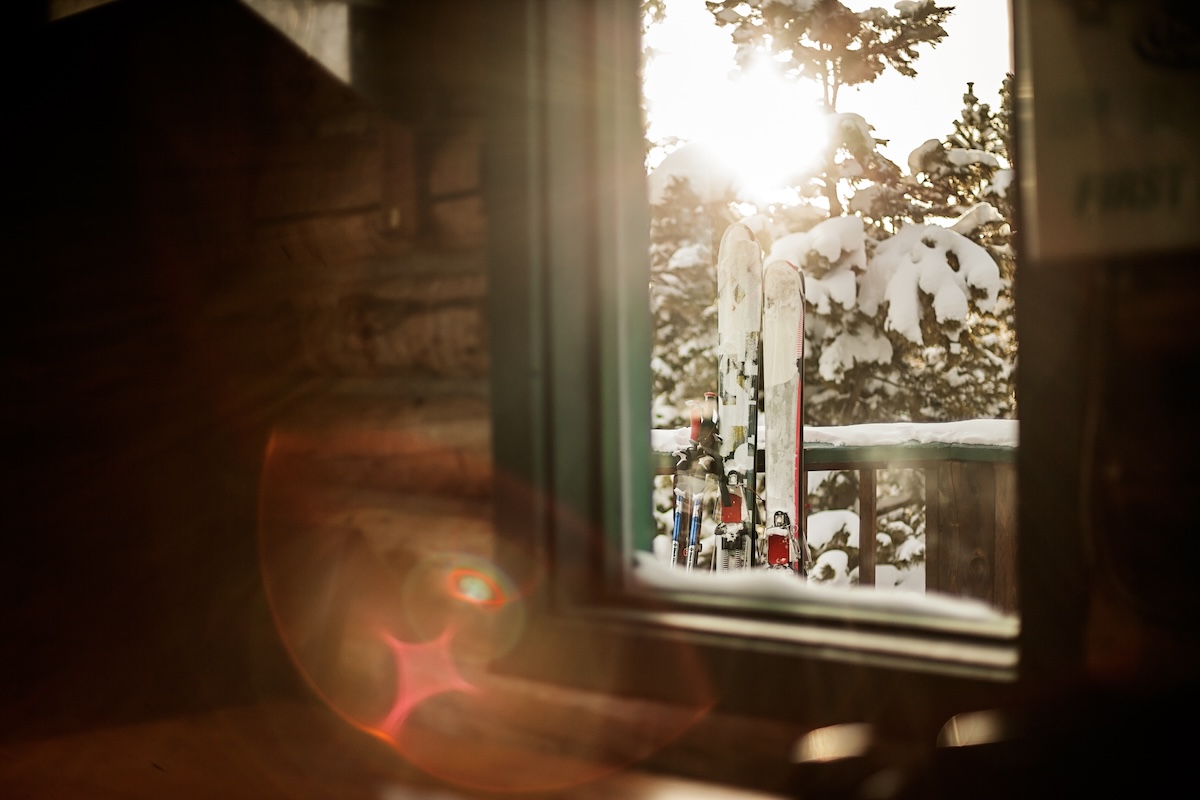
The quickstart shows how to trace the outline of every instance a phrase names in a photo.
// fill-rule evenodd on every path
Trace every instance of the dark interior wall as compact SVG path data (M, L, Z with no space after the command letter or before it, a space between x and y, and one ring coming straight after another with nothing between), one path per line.
M125 0L45 25L26 20L6 71L5 173L11 177L4 250L11 275L4 329L3 442L7 499L2 580L9 601L0 617L1 736L56 731L240 703L303 691L277 637L263 593L256 539L258 481L271 426L306 402L314 382L381 378L450 383L476 393L487 366L482 313L482 209L471 204L454 229L439 228L437 213L416 214L418 189L456 178L435 148L423 167L412 160L415 126L385 117L236 2L147 2ZM468 155L477 142L467 118L444 125ZM452 200L472 203L470 185Z
M234 16L229 5L115 4L38 30L16 85L21 126L5 151L16 173L15 263L21 264L6 344L10 388L4 431L12 495L8 583L17 602L4 614L15 659L6 659L4 685L17 726L57 728L137 718L250 698L263 688L294 691L259 588L255 552L255 477L269 410L286 390L286 373L246 381L203 336L202 308L211 292L236 276L238 251L246 247L250 188L247 169L260 130L255 103L263 95L247 62L282 45ZM270 337L246 345L282 362L287 350Z
M1195 622L1200 603L1192 571L1200 545L1191 498L1200 433L1196 418L1197 382L1200 378L1200 340L1193 319L1200 304L1200 254L1193 249L1153 254L1048 262L1024 261L1018 281L1018 322L1022 337L1018 387L1021 410L1021 446L1018 452L1021 591L1039 602L1022 615L1023 678L1033 696L1041 700L1065 686L1102 686L1164 698L1193 696L1200 663L1200 643Z

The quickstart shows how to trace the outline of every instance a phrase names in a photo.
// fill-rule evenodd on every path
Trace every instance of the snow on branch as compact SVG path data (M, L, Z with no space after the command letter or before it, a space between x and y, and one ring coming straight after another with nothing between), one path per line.
M964 236L968 236L977 229L986 224L1005 221L1003 216L994 206L986 202L980 202L970 207L951 225L950 229Z
M969 313L972 299L979 310L989 312L994 308L1001 285L999 268L986 249L953 230L934 225L909 224L889 239L878 244L871 265L877 279L864 284L864 289L885 285L882 298L889 303L885 328L899 333L916 344L924 344L920 324L922 312L920 294L931 296L934 314L939 323L964 321ZM873 313L872 306L879 298L870 294L860 297L859 305L867 313Z
M827 219L807 231L785 235L776 240L764 261L764 266L780 260L799 266L805 273L806 300L815 307L818 314L830 314L832 302L848 310L854 306L857 298L856 273L864 271L867 265L864 230L861 218L848 216Z

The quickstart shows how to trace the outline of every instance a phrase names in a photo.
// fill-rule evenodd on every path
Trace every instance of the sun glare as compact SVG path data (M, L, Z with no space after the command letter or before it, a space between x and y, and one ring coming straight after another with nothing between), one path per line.
M765 66L744 73L732 82L732 91L724 114L714 116L708 129L699 133L697 140L707 145L733 174L742 199L759 204L789 200L791 191L785 187L797 182L797 177L816 166L827 141L827 127L810 98L796 85Z
M650 54L643 82L648 110L650 139L657 142L669 135L699 147L718 162L713 168L730 176L741 200L762 204L772 202L795 202L787 188L797 175L814 166L826 142L826 127L817 108L814 87L785 79L768 59L748 70L738 71L734 59L734 48L727 32L720 31L702 4L671 3L666 21L648 31L646 42ZM665 149L651 154L650 167L657 167L669 151Z
M656 144L649 154L646 165L654 171L672 151L687 143L694 151L686 159L686 177L725 189L731 183L739 190L739 200L761 206L766 202L794 203L799 200L781 188L812 164L826 145L827 129L818 107L816 81L792 82L780 76L768 56L756 68L740 73L735 62L736 49L729 31L718 26L703 0L667 0L665 19L648 27L644 40L647 56L642 83L648 118L647 137ZM958 5L946 26L951 35L936 48L923 48L918 81L889 69L874 82L846 88L839 97L838 111L858 113L878 131L880 152L903 167L911 150L944 131L961 112L963 91L970 80L979 99L999 108L999 90L1006 73L1012 69L1008 30L1009 21L1007 0L976 0ZM872 0L841 0L856 12L881 3ZM711 175L694 175L698 163L711 166ZM656 180L660 185L669 179L664 173Z

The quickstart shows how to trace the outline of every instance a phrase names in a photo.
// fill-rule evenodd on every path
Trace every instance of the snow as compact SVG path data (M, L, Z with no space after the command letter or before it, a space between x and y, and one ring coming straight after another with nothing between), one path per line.
M970 207L951 225L949 229L967 237L982 225L994 222L1003 222L1004 218L997 209L989 203L981 202Z
M863 329L857 334L847 331L843 331L822 349L818 363L818 371L822 378L831 382L839 382L846 370L858 363L889 363L893 355L893 347L889 340L873 331Z
M857 514L848 510L830 510L809 514L807 518L807 540L810 547L819 550L829 544L837 533L845 530L849 537L847 543L850 547L859 547L859 518Z
M849 446L889 446L907 444L949 444L1018 447L1019 421L1002 419L971 419L951 422L906 422L872 423L838 426L804 426L804 442ZM651 447L656 452L674 452L687 446L690 433L688 426L675 429L657 429L651 431Z
M813 305L818 314L829 314L833 302L848 310L855 305L857 290L856 271L864 271L867 265L866 240L861 218L852 216L829 218L808 230L782 236L773 243L763 263L768 265L781 260L801 267L805 273L806 301ZM809 256L814 253L827 262L828 266L818 263Z
M981 150L961 148L950 148L945 151L946 159L955 166L962 167L979 164L995 168L1000 166L998 159L992 154Z
M888 306L885 329L895 331L917 344L924 344L921 330L922 294L930 295L936 319L941 324L965 322L972 306L985 312L993 310L1001 287L1000 270L987 250L963 235L983 224L1003 219L990 203L980 203L968 209L951 228L929 224L909 224L868 252L868 241L861 216L846 216L827 219L804 231L783 235L773 242L763 263L768 265L781 260L801 267L805 274L806 299L819 317L830 315L835 305L850 311L856 304L862 313L872 317L886 300ZM857 363L887 363L892 357L892 347L886 339L865 329L860 333L842 332L822 349L819 366L822 378L834 382ZM953 324L948 326L952 338L958 330Z
M812 10L815 0L764 0L763 4L765 8L774 5L780 5L795 9L806 13Z
M929 294L938 323L963 322L970 309L972 289L983 289L983 296L974 299L975 305L984 312L993 310L1001 285L999 268L985 249L959 233L941 226L910 224L877 246L872 263L873 281L864 281L864 291L859 299L860 308L867 314L873 314L877 305L876 293L880 284L885 286L882 299L889 303L885 328L899 333L915 343L922 344L920 293ZM949 257L952 253L958 264L952 264Z
M911 443L983 445L1017 447L1019 421L999 419L973 419L953 422L921 423L900 422L884 423L869 423L841 426L805 426L804 441L847 446L887 446Z
M805 265L810 251L814 251L831 263L837 261L843 253L847 254L846 265L865 268L864 231L862 219L852 216L827 218L807 231L789 234L778 238L773 244L763 264L769 264L780 259L798 265Z
M648 175L647 182L651 204L662 202L666 189L674 178L687 179L693 191L705 202L716 202L724 199L737 188L737 179L733 170L723 166L723 161L715 151L701 143L689 143L680 147L665 157L661 163Z
M999 170L992 176L989 186L985 189L985 194L1001 198L1005 198L1015 176L1014 170L1008 168Z
M875 141L872 134L873 128L860 114L849 112L831 115L831 124L837 132L835 139L851 143L858 139L868 147Z
M982 150L967 148L944 147L939 139L928 139L910 152L907 161L910 174L914 177L920 173L938 173L947 171L943 163L959 168L975 165L981 165L997 170L1001 168L1000 160L993 154Z
M875 586L880 589L886 589L917 593L924 593L925 587L925 564L920 564L911 569L901 570L891 565L876 565ZM853 572L857 573L857 569Z
M910 562L915 558L924 554L925 550L925 545L918 537L909 537L896 549L895 558L897 562ZM914 569L918 566L924 565L914 565Z
M692 244L680 248L673 253L668 262L668 269L681 269L699 266L705 266L711 263L710 249L704 244Z
M942 149L941 141L937 139L929 139L910 152L907 161L909 169L911 175L916 176L917 174L925 171L924 165L927 159L934 153Z
M685 427L676 429L655 429L651 431L651 447L654 452L670 453L687 447L690 435L690 429Z
M848 570L849 556L845 551L834 549L822 553L816 560L811 569L811 579L821 588L851 586L851 578Z
M873 217L872 208L877 198L881 197L883 193L882 187L877 184L871 184L858 189L849 202L848 209L852 214Z
M915 589L916 583L924 584L924 572L915 570L899 579L906 591L883 592L844 583L838 585L812 584L799 580L790 572L778 570L761 570L714 572L707 571L691 572L670 567L649 553L636 552L631 577L634 586L659 591L689 591L702 594L741 598L750 597L778 601L776 608L782 608L785 603L842 610L849 608L913 614L944 619L975 622L1012 623L1016 617L997 610L980 600L919 592ZM841 561L835 556L823 563L835 569Z

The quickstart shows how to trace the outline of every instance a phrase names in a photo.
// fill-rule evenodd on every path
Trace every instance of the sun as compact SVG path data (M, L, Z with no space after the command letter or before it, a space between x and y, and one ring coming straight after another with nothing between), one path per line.
M796 178L817 166L827 143L827 121L818 108L814 87L787 79L768 57L740 71L734 60L735 48L728 34L718 28L702 4L672 3L666 21L647 32L646 43L650 53L643 82L648 116L648 135L653 142L671 136L703 151L717 173L728 176L741 201L762 205L770 203L794 203ZM656 168L666 155L666 151L652 155L650 166Z
M740 199L757 204L787 201L798 178L819 164L828 139L827 121L804 90L765 65L742 73L731 81L732 91L728 97L724 113L714 116L705 130L698 132L697 139L713 151L734 176Z

